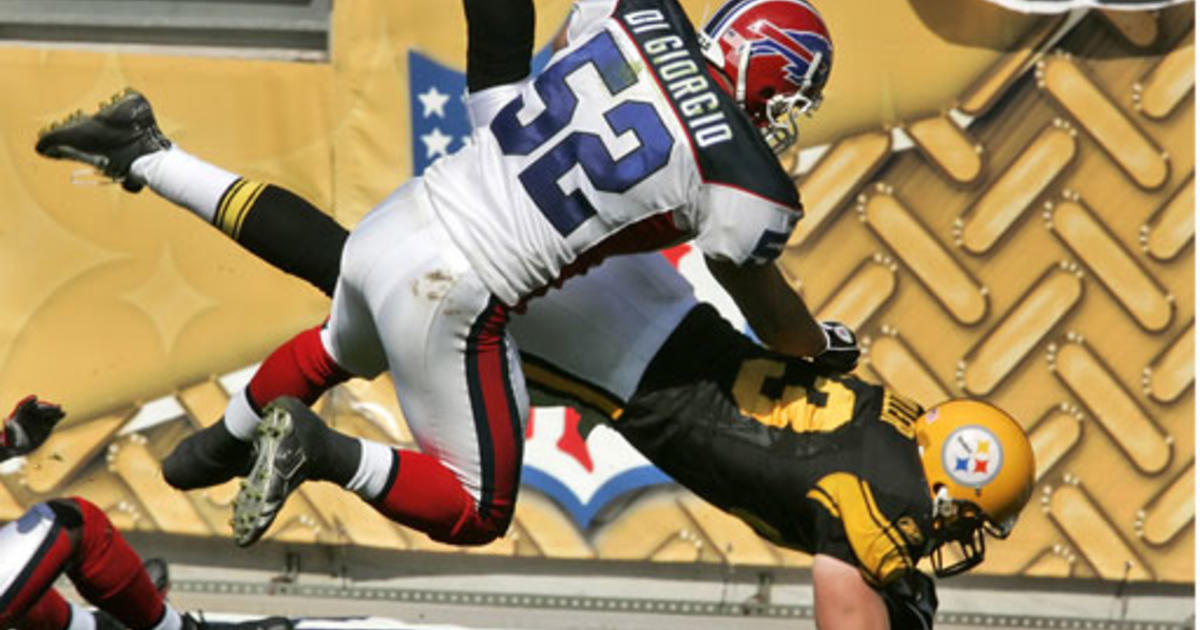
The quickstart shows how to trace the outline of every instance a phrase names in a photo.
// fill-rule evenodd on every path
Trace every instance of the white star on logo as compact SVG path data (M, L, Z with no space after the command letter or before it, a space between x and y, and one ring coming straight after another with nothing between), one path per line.
M435 127L431 132L420 136L421 141L424 143L426 150L426 159L448 155L448 147L453 140L452 136L444 134L439 128Z
M450 97L450 96L437 90L436 86L430 86L429 90L417 96L420 101L423 109L423 117L427 118L434 114L441 118L445 118L444 108Z

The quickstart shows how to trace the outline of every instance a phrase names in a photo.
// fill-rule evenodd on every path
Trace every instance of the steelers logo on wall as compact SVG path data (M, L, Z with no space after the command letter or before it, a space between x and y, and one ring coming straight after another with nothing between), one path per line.
M942 458L943 465L950 477L963 486L981 488L995 478L1003 464L1003 451L1001 443L991 431L979 425L970 425L959 428L950 435L943 445Z

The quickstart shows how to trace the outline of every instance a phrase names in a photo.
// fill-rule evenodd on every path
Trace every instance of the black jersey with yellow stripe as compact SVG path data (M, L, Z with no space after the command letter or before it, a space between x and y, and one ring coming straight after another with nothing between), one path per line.
M879 586L912 569L924 550L932 508L912 429L922 410L917 405L880 387L850 376L821 374L809 361L773 354L737 332L710 307L702 304L689 314L656 355L615 427L637 448L666 473L714 505L741 518L765 538L777 544L812 554L827 554L860 567L868 581Z

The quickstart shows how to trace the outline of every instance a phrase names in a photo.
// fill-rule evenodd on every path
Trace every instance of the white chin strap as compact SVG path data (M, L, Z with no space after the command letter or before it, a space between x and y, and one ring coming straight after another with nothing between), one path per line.
M933 505L933 516L936 517L948 518L954 515L957 510L947 488L943 486L938 489L934 498Z

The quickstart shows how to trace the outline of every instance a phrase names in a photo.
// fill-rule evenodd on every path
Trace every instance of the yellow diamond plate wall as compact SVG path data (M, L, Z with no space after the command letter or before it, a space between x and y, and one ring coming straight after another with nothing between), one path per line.
M808 141L828 147L788 157L808 211L780 263L819 314L855 326L868 344L861 372L926 403L961 395L989 398L1009 410L1029 429L1037 458L1038 489L1011 539L991 545L981 573L1184 582L1193 581L1194 513L1194 87L1192 6L1160 13L1089 14L1081 20L1016 16L982 3L882 1L830 4L826 12L838 43L838 68ZM32 158L36 126L129 84L149 87L165 129L190 150L241 172L294 187L349 225L411 169L404 55L414 45L457 67L463 40L456 4L434 23L408 3L336 2L332 63L295 64L12 49L0 50L5 79L37 97L0 102L0 187L8 200L0 233L0 391L9 401L30 390L64 400L75 413L43 448L22 463L0 468L0 521L52 496L81 494L103 507L120 527L190 536L227 536L232 486L181 494L166 488L156 464L185 434L218 418L230 394L213 375L244 367L298 328L318 322L326 303L318 294L241 254L221 236L149 195L67 185L71 167ZM661 487L629 497L588 530L579 529L561 507L530 488L521 494L514 527L504 539L478 550L452 549L386 521L355 497L325 484L308 484L291 499L268 537L293 542L540 557L807 566L808 557L770 546L741 523L675 487ZM339 387L317 406L337 429L405 445L410 442L387 379ZM539 36L547 38L568 3L546 1Z
M1010 411L1029 429L1037 458L1038 489L1011 539L991 546L983 572L1141 580L1193 580L1194 459L1194 180L1192 7L1165 16L1090 14L1042 56L1029 53L1062 22L1029 32L1029 46L1003 58L944 110L903 122L901 135L873 129L839 140L798 178L812 219L794 238L782 264L822 315L836 316L858 325L868 344L863 372L929 404L950 396L986 397ZM913 143L915 150L889 154L896 141Z

